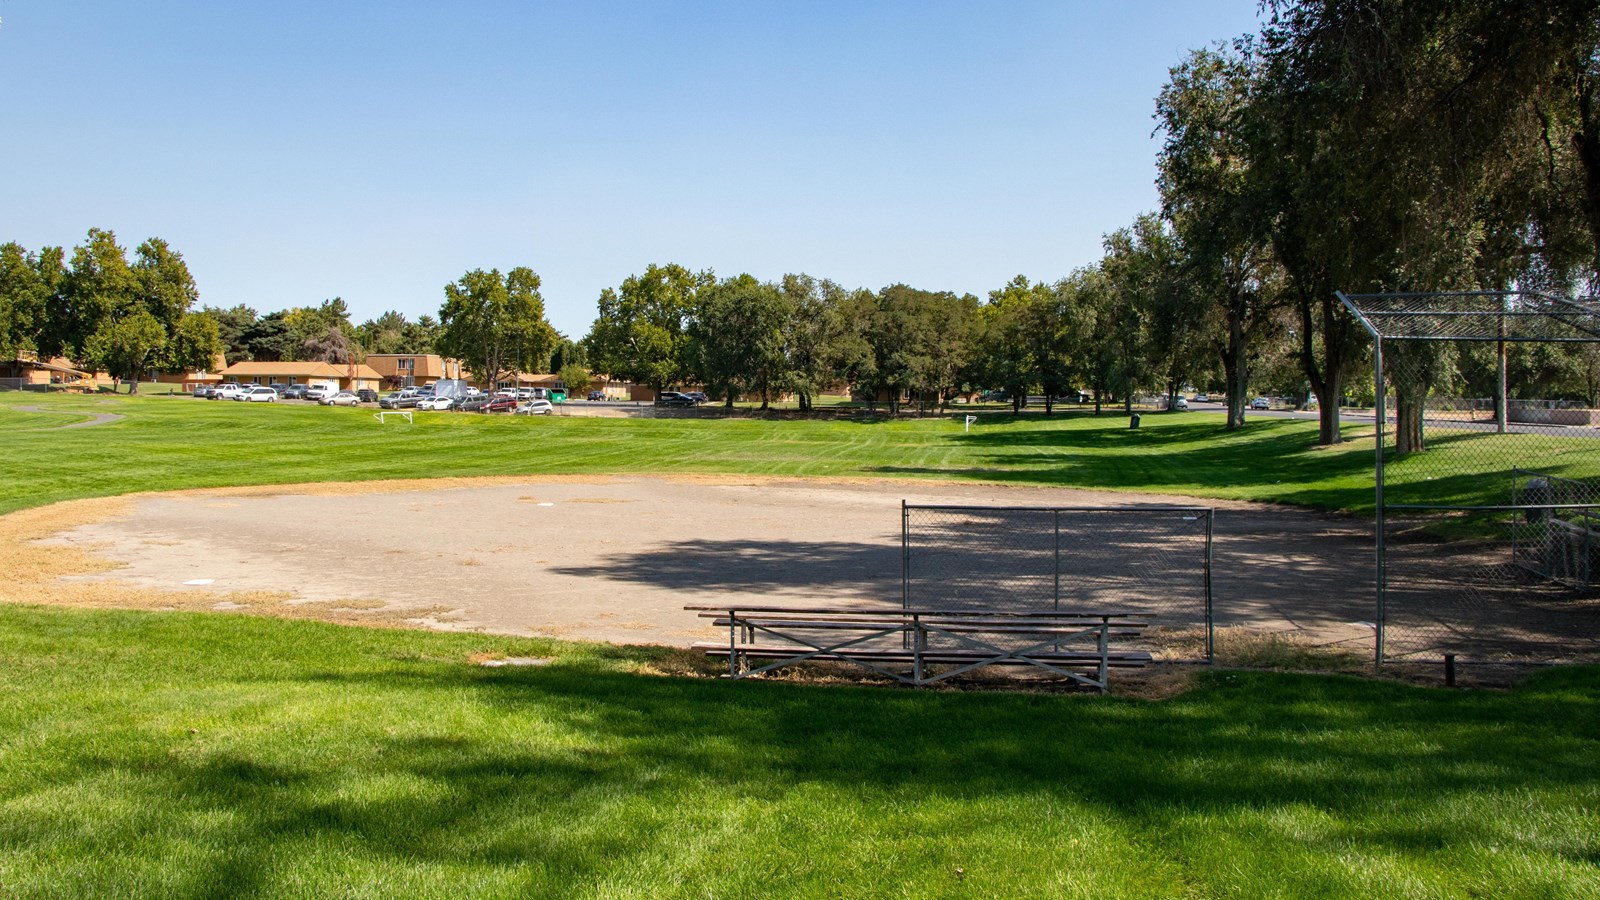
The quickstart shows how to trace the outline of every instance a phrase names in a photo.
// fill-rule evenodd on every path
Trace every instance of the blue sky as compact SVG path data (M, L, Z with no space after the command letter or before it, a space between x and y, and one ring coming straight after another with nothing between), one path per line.
M469 269L528 265L541 274L549 319L574 339L588 332L599 291L656 262L773 279L795 271L874 289L893 283L983 295L1017 274L1052 280L1099 258L1101 237L1155 206L1153 102L1171 67L1191 49L1256 29L1256 0L1129 2L731 2L727 3L287 2L0 0L0 75L5 108L0 157L0 241L74 246L91 226L113 229L126 246L160 235L185 255L206 304L274 310L343 296L358 322L388 309L437 315L445 285Z

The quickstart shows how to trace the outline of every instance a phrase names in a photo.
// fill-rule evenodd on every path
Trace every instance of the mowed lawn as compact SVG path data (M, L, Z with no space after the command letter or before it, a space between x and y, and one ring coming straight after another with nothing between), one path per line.
M55 610L17 606L0 608L0 881L6 897L80 896L1097 897L1592 897L1600 894L1600 680L1595 669L1547 670L1510 693L1444 691L1342 677L1206 672L1197 689L1161 702L1093 696L928 692L647 675L667 651L336 626L223 615ZM481 668L475 654L547 658L542 667Z
M906 690L687 677L675 651L327 625L234 615L98 611L0 605L0 897L64 896L1119 897L1600 897L1600 668L1543 671L1511 692L1451 691L1332 676L1212 670L1172 699ZM1345 447L1317 449L1314 421L1257 420L1235 435L1206 413L1148 415L1136 432L1121 417L985 415L969 434L950 418L877 423L492 417L418 413L415 425L378 425L369 411L126 397L61 398L0 393L0 513L64 499L186 487L494 474L691 472L961 479L1166 492L1370 509L1372 443L1355 424ZM1437 496L1474 497L1484 453L1516 465L1516 443L1490 435L1430 450ZM1592 443L1572 441L1561 461L1569 474L1600 473ZM494 656L540 657L541 666L484 668L475 661ZM107 426L60 428L106 412L126 417Z
M1317 448L1315 422L1254 418L1242 432L1226 433L1216 412L1145 414L1140 429L1129 429L1124 415L984 413L968 433L957 416L870 422L492 416L421 412L413 423L378 424L370 411L285 404L247 404L163 396L69 397L0 393L0 512L71 498L186 487L506 474L691 472L826 477L895 477L970 480L1178 493L1205 498L1244 499L1370 511L1373 461L1371 425L1350 424L1346 445ZM1489 491L1498 503L1508 481L1478 476L1486 462L1516 466L1526 446L1514 438L1486 434L1440 441L1427 459L1408 464L1427 475L1429 496L1467 501ZM1559 471L1576 476L1600 473L1600 440L1570 439ZM64 429L61 425L108 413L126 417L108 425ZM1402 465L1390 472L1396 482L1407 477Z

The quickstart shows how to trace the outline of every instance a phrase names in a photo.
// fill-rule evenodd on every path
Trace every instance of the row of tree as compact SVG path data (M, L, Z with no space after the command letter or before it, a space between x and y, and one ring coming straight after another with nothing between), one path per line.
M1319 400L1322 442L1338 442L1340 400L1370 379L1369 340L1334 294L1514 288L1592 294L1600 262L1600 7L1592 0L1523 4L1476 0L1269 0L1262 32L1193 53L1173 71L1155 106L1164 144L1157 163L1162 209L1107 237L1103 259L1052 284L1015 280L986 301L895 286L873 294L797 276L766 285L745 276L722 281L675 266L653 267L603 295L587 349L598 367L654 385L697 378L713 390L768 398L779 389L806 397L820 384L846 381L867 392L908 390L938 394L978 385L1052 395L1087 386L1100 398L1163 389L1170 395L1187 382L1226 385L1229 427L1240 427L1251 388L1264 382L1304 386ZM1580 393L1594 402L1597 368L1593 347L1525 349L1508 362L1527 390ZM1398 362L1436 386L1488 395L1494 371L1481 348L1440 344ZM1394 386L1402 416L1425 393L1410 382Z
M1320 402L1322 442L1338 442L1338 401L1367 360L1368 339L1336 300L1335 291L1352 293L1524 288L1591 292L1600 263L1600 64L1600 5L1592 0L1557 0L1534 4L1468 0L1268 0L1269 23L1259 33L1192 54L1173 74L1156 103L1164 141L1158 179L1183 293L1176 301L1190 308L1226 372L1232 427L1241 422L1245 390L1262 349L1291 334L1303 377ZM1582 369L1581 359L1561 359L1556 369ZM1401 405L1418 395L1397 384ZM1452 375L1472 383L1470 363ZM1408 360L1413 372L1435 368ZM1462 361L1476 354L1451 350Z
M112 232L91 228L84 243L73 249L70 259L59 246L32 253L13 241L0 246L0 356L13 359L25 352L67 356L86 367L128 380L131 387L142 373L153 368L177 370L208 367L221 346L216 322L211 317L190 311L198 296L194 280L181 256L158 237L140 243L131 262Z
M0 352L24 347L65 354L116 373L189 363L221 341L230 359L358 358L362 353L435 351L463 358L477 377L492 381L509 370L558 369L574 384L588 368L659 387L695 380L723 397L796 395L806 407L821 389L841 384L892 400L908 393L938 399L979 386L1052 396L1087 388L1099 399L1223 384L1229 401L1228 427L1239 427L1251 389L1265 383L1303 385L1320 401L1322 441L1339 441L1339 403L1370 365L1367 339L1334 293L1522 288L1592 292L1600 255L1600 0L1553 0L1535 5L1489 0L1268 0L1262 31L1195 52L1173 70L1154 109L1164 143L1157 162L1161 209L1106 237L1103 259L1052 283L1017 278L984 299L897 285L870 292L796 274L771 283L657 264L602 293L591 334L574 344L548 326L535 272L473 270L447 288L437 321L391 313L354 327L341 300L261 316L240 307L189 312L197 294L180 257L156 238L141 244L131 264L110 233L94 229L69 259L57 247L31 253L12 243L0 249ZM1594 370L1584 349L1521 353L1530 384L1572 390ZM1440 346L1406 365L1438 384L1481 385L1481 352ZM1414 386L1396 386L1399 405L1418 402Z

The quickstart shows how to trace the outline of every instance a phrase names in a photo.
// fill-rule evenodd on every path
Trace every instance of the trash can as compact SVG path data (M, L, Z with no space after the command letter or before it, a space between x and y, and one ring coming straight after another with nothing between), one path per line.
M1141 416L1135 412L1130 419L1130 429L1135 429L1139 428Z

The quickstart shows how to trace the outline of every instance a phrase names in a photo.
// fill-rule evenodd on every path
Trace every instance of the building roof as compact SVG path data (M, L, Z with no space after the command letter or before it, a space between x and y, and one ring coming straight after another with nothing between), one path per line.
M230 377L311 377L340 379L350 377L351 367L347 364L333 364L317 361L294 361L280 362L240 361L226 368L221 374ZM376 379L382 377L366 364L358 364L354 366L355 378Z
M407 374L417 378L442 378L450 367L444 359L437 354L368 354L367 358L374 368L385 377L393 377L399 373L398 361L406 359L415 360L414 367ZM456 362L456 369L461 365Z
M8 361L20 366L87 377L89 372L68 366L58 364L41 362L37 360L20 356Z

